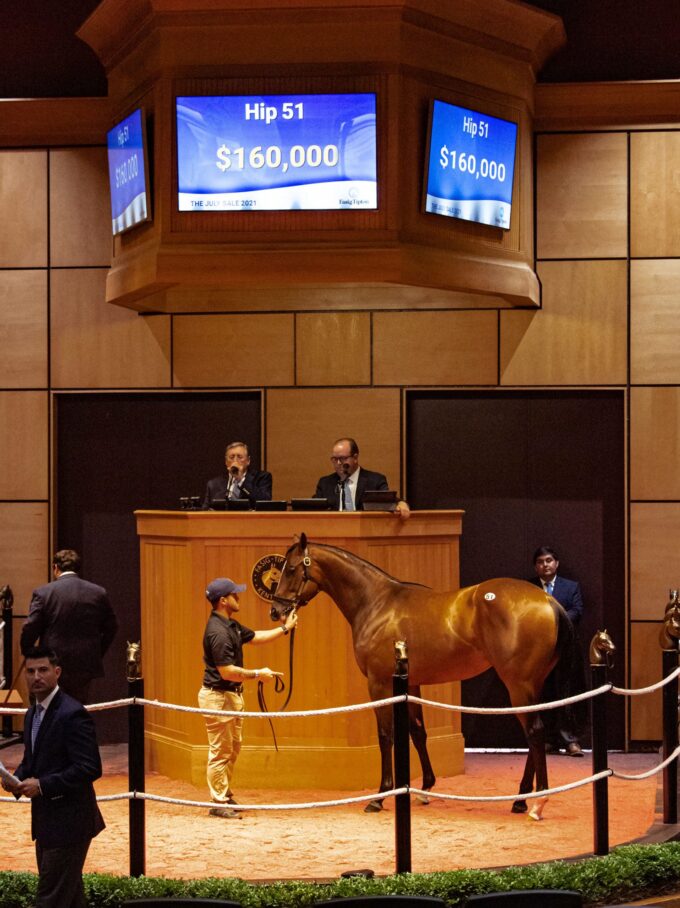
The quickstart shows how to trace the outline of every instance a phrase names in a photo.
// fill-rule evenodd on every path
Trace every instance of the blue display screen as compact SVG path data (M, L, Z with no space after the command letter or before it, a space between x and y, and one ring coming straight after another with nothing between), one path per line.
M112 217L112 231L115 235L149 218L149 210L144 139L144 123L141 109L137 109L107 133L108 160Z
M180 211L276 210L313 209L340 210L375 209L377 204L376 127L376 97L374 93L342 94L236 96L197 96L177 98L178 207Z
M434 99L432 109L425 208L428 212L509 229L510 221L517 127L515 123L443 102Z

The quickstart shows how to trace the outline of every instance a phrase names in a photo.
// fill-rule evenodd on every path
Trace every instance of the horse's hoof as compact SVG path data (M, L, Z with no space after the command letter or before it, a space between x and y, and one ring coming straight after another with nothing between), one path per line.
M416 795L416 800L420 803L424 805L429 805L430 801L429 797L425 795Z
M383 802L380 800L373 800L368 803L364 809L364 812L369 813L374 813L379 812L383 810Z
M516 800L513 804L511 808L511 812L516 813L522 814L527 812L527 806L526 801L522 800Z
M529 817L534 820L539 821L543 819L542 814L544 808L548 800L547 796L542 798L536 799L529 813Z

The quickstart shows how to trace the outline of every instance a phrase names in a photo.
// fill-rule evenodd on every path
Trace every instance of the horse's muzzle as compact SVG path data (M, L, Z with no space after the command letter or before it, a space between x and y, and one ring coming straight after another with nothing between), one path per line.
M270 617L272 621L278 621L289 614L296 609L306 604L306 600L304 601L297 598L293 599L289 599L280 597L273 596L273 604L270 609Z

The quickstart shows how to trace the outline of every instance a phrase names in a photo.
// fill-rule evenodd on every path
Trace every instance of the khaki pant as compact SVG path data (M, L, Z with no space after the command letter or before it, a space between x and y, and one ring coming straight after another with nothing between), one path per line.
M231 793L230 785L235 764L241 749L243 719L239 717L204 716L209 744L207 771L207 780L212 800L226 804ZM203 686L198 693L199 707L213 710L244 711L244 703L242 695L234 692L214 690Z

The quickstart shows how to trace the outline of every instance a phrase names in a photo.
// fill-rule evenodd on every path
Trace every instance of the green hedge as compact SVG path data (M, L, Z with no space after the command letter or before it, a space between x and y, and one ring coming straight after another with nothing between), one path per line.
M236 878L192 880L188 881L159 878L133 878L87 873L84 878L89 908L118 908L126 898L185 896L232 899L247 908L296 908L313 904L316 900L365 894L419 894L439 897L451 906L460 905L467 896L478 893L535 888L571 889L581 892L586 905L618 904L680 890L680 843L671 842L663 844L621 846L607 856L572 862L559 861L543 864L512 867L497 871L485 870L463 870L425 874L406 874L377 879L349 878L328 883L284 882L269 884L249 883ZM0 872L0 908L33 908L37 875L26 873Z

